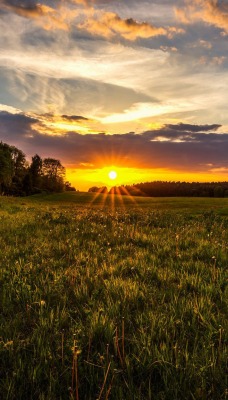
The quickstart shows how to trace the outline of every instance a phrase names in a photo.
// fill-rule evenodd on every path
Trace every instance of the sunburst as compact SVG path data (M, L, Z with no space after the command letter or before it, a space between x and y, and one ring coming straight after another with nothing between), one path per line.
M113 170L109 172L108 175L111 180L115 180L117 177L117 172Z

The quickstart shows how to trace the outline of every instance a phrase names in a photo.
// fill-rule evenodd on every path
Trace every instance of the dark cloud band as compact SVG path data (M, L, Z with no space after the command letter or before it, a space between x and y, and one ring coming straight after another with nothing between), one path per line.
M62 136L41 134L37 129L38 119L21 114L12 114L5 112L0 112L0 139L10 144L17 145L30 156L38 152L42 157L48 155L61 159L64 164L73 165L77 168L81 168L81 164L90 163L96 168L115 163L119 166L143 168L165 168L191 172L206 171L213 166L217 168L228 168L228 133L219 134L215 132L206 133L209 129L209 125L190 125L182 124L178 125L178 130L168 125L158 130L145 132L141 134L130 133L109 135L99 134L90 134L82 135L76 132L69 132ZM221 125L212 124L209 130L216 129Z

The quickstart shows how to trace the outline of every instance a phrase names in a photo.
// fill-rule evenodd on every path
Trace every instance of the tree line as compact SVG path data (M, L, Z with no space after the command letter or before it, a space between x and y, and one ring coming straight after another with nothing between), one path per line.
M65 168L60 161L53 158L46 158L42 159L38 154L35 154L30 164L26 159L25 155L22 151L15 147L2 142L0 142L0 195L25 196L45 192L61 192L65 190L75 190L69 182L65 182Z
M50 158L42 158L36 153L32 158L31 164L27 161L24 153L16 147L0 142L0 195L25 196L45 192L52 192L73 191L77 190L69 183L65 181L65 168L58 159ZM180 182L154 181L116 187L112 187L109 192L106 186L100 187L90 187L89 192L109 194L116 194L136 196L163 197L183 196L190 197L228 197L228 182L208 182L204 183L196 182Z
M228 182L185 182L175 181L171 182L165 181L155 181L151 182L148 182L131 185L114 186L108 191L107 187L91 187L88 192L93 192L111 194L117 194L135 196L158 197L221 197L228 197Z

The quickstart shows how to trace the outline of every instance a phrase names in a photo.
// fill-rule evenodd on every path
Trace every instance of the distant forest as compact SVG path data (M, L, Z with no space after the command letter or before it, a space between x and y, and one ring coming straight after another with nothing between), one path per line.
M133 185L128 185L116 187L112 187L108 193L107 187L100 187L102 188L94 187L90 188L88 192L95 192L126 195L135 196L158 197L218 197L222 198L224 197L228 197L228 182L208 182L204 183L194 182L177 182L157 181L151 182L141 183Z
M48 158L42 159L38 154L34 155L30 164L26 159L25 155L22 151L15 147L2 142L0 142L0 194L3 195L22 196L26 196L39 193L60 192L67 190L75 190L69 182L65 182L65 170L60 161L52 158Z

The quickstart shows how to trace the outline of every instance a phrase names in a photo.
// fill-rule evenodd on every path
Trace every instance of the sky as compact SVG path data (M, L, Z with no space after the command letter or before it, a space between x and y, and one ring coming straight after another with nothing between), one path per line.
M30 161L33 154L59 159L66 168L66 177L78 190L87 190L92 186L109 186L158 180L175 181L228 181L228 0L47 0L0 0L0 141L19 147ZM117 171L117 179L112 182L107 175L112 170Z

